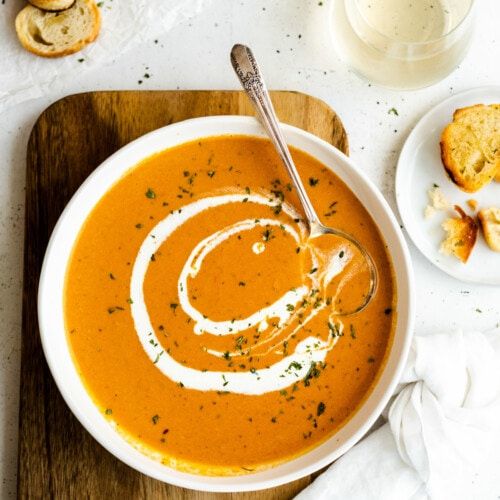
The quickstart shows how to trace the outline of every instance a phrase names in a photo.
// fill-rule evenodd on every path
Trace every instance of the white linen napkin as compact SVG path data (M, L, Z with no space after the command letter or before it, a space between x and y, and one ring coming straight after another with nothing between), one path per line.
M406 368L395 396L386 409L388 422L355 446L295 498L299 500L348 500L381 499L386 500L427 499L464 499L466 488L491 451L494 436L500 431L500 329L486 333L453 333L414 338Z
M212 0L138 0L130 1L96 0L101 9L102 19L101 31L96 41L75 54L55 59L49 59L37 56L26 51L19 42L15 30L14 21L17 14L26 4L22 1L9 1L0 3L0 110L29 99L51 94L62 90L67 82L73 80L88 70L108 64L131 48L142 43L151 42L157 37L170 31L184 19L189 18L201 12Z

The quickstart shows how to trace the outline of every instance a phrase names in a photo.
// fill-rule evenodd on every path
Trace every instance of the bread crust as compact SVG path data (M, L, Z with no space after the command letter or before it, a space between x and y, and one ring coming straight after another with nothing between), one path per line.
M79 51L88 44L94 41L97 37L99 33L101 25L101 18L100 11L96 4L93 0L81 0L89 7L93 21L92 30L88 35L72 45L58 50L48 51L40 50L30 42L30 38L25 34L24 23L29 22L29 18L34 12L40 12L41 10L31 5L28 5L20 11L15 20L16 31L20 42L25 49L36 55L48 58L56 58L61 57L75 53ZM77 7L78 1L75 0L72 9ZM58 14L47 12L47 16L54 15ZM65 12L70 9L66 9Z
M60 12L67 9L72 7L75 4L76 0L28 0L29 3L35 7L48 12Z

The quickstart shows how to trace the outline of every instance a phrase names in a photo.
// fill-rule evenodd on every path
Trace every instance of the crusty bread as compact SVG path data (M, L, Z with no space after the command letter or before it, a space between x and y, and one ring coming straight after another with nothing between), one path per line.
M500 208L496 207L492 207L487 209L483 209L479 211L478 215L485 239L490 248L495 251L500 252Z
M72 7L61 12L54 13L43 11L28 4L24 9L20 11L16 19L16 30L21 44L29 51L44 57L58 57L74 53L80 50L87 44L95 40L99 32L100 26L100 14L99 9L93 0L76 0Z
M472 217L466 215L459 206L455 205L455 209L461 218L450 218L445 220L442 225L443 229L447 232L447 238L441 243L440 251L446 255L454 255L464 263L468 260L477 239L478 226Z
M30 4L38 8L46 11L55 12L64 10L70 8L75 2L75 0L28 0Z
M443 165L452 180L461 189L468 192L474 192L480 189L496 177L500 180L500 104L486 105L481 104L454 111L453 122L446 126L442 133L440 145Z

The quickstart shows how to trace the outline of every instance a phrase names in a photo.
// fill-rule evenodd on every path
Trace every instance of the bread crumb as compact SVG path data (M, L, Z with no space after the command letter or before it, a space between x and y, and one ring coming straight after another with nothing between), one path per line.
M478 204L477 200L473 199L468 199L467 202L468 206L474 211L476 211L478 206Z
M429 205L427 205L424 211L424 215L425 219L430 219L435 215L436 211L436 210L433 206Z
M428 191L428 195L430 202L430 204L426 206L424 213L425 218L429 219L439 210L445 210L451 207L451 204L445 196L440 187L435 185L430 189Z
M441 227L447 232L447 236L440 246L440 252L446 255L452 255L456 257L464 263L466 263L471 253L477 238L478 226L472 217L465 214L461 207L455 205L455 209L461 218L449 218L444 221Z
M483 209L479 212L478 216L485 239L488 245L493 251L500 252L500 208L496 207L491 207L487 209Z

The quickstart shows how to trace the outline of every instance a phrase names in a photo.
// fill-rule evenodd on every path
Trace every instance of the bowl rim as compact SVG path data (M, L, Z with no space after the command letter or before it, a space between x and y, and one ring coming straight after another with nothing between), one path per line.
M200 138L229 135L244 135L266 137L264 130L252 116L221 115L195 118L168 125L141 136L118 150L105 160L90 174L73 195L61 214L49 239L40 274L38 293L38 320L43 351L54 380L67 405L86 430L109 452L121 461L141 473L176 486L204 491L219 492L243 492L275 487L306 476L324 467L342 455L361 439L377 419L393 393L402 373L410 347L414 322L415 299L412 267L409 250L399 225L386 200L364 173L344 154L327 142L308 132L290 125L281 124L287 142L317 158L319 153L330 161L319 160L340 177L356 195L359 189L372 198L368 202L380 212L377 218L363 201L387 243L389 236L398 297L398 311L396 329L388 357L375 385L355 413L342 428L325 441L299 456L269 469L249 474L234 476L207 476L182 472L162 464L141 452L118 433L97 409L79 375L71 354L65 331L63 313L64 279L71 252L82 225L74 222L74 215L92 192L99 189L104 191L80 218L86 219L97 202L113 184L139 162L126 159L152 143L171 140L172 144L143 152L139 156L143 159L159 151ZM106 188L99 185L104 174L113 179ZM71 242L65 238L65 230L75 234ZM62 263L59 255L62 251L69 255ZM347 176L357 184L356 188L345 180ZM386 235L379 226L383 223L386 227ZM86 403L78 400L80 395ZM310 459L314 455L320 455L315 459ZM341 175L338 168L345 170ZM325 449L325 444L333 450Z

